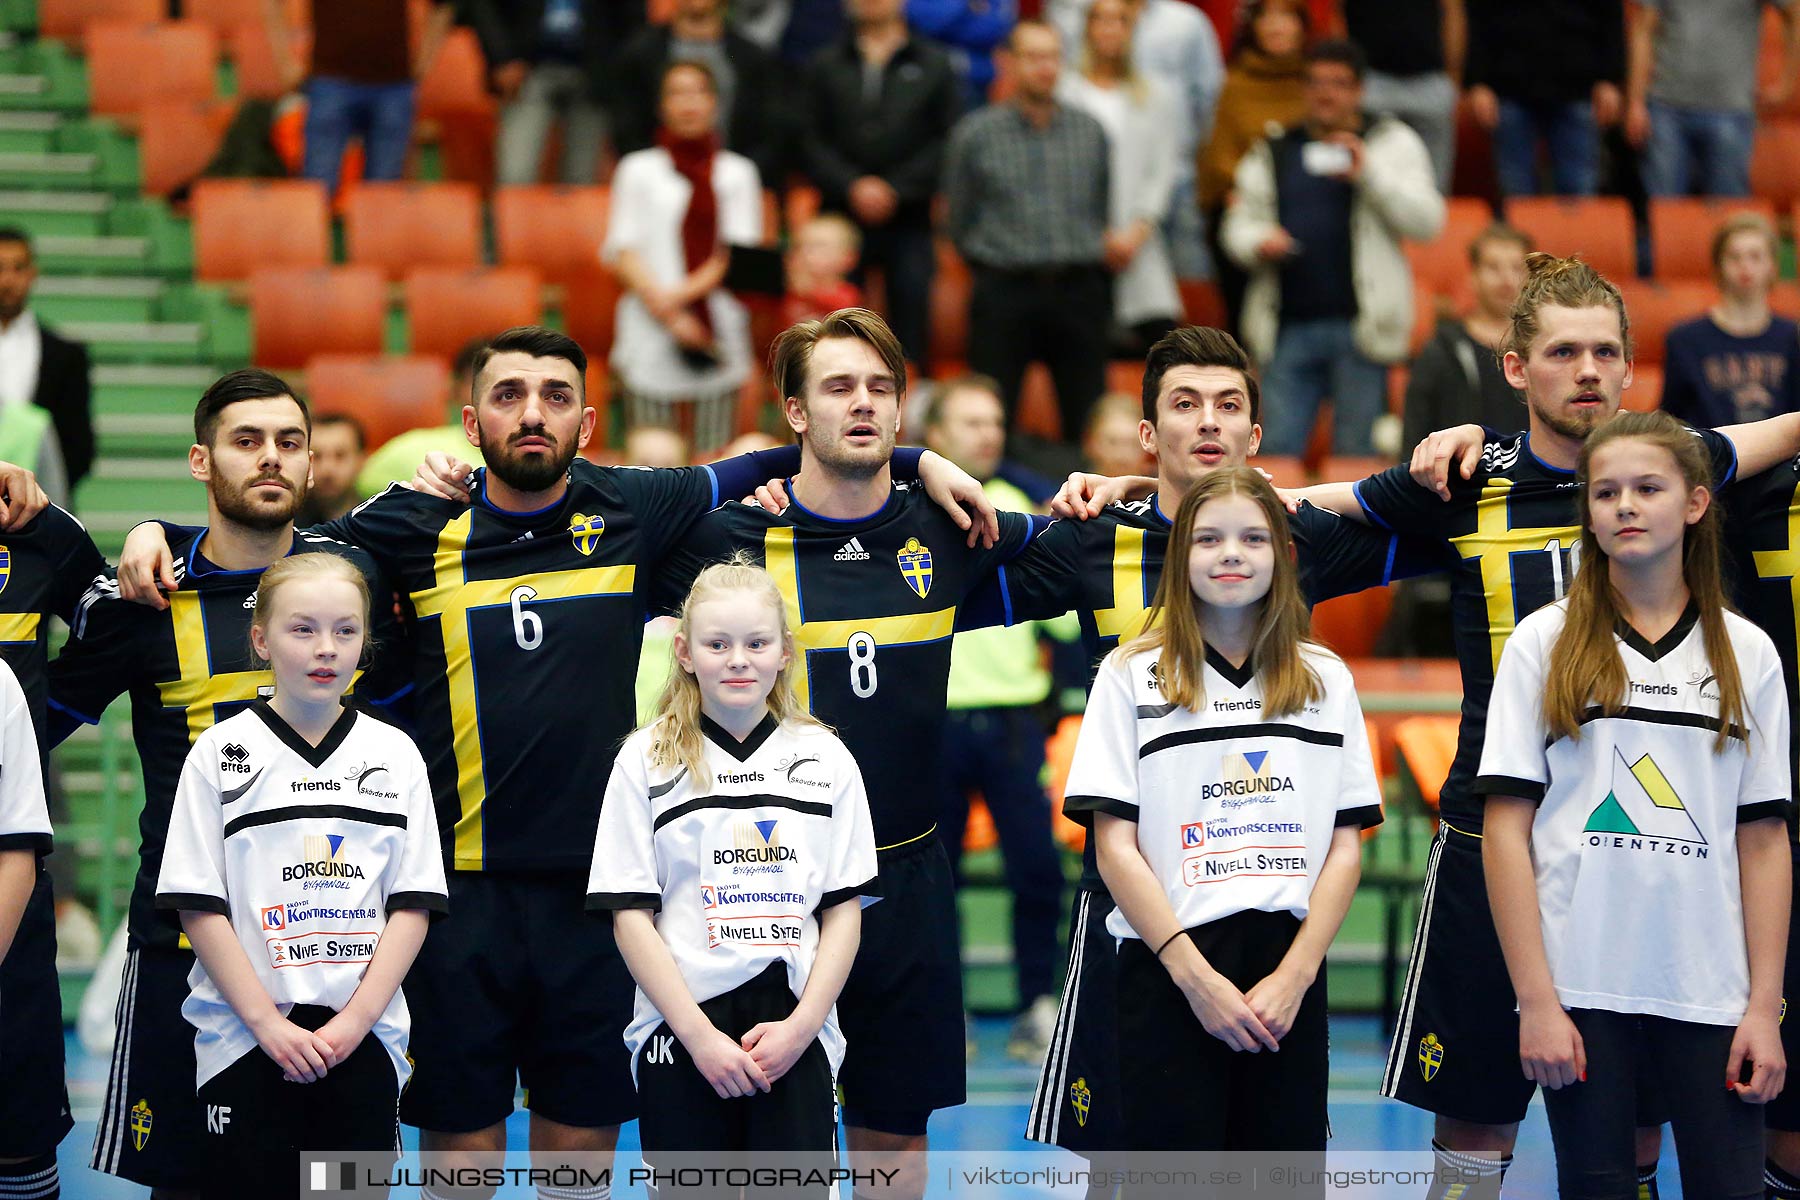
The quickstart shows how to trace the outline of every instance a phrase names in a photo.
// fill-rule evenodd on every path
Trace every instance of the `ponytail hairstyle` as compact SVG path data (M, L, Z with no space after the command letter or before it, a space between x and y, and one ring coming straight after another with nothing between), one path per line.
M691 646L693 642L693 612L700 603L734 595L749 603L764 603L774 612L781 642L788 658L767 698L768 707L780 724L792 722L825 728L801 706L792 683L798 655L784 600L772 577L744 551L737 551L729 560L706 567L697 577L678 616L680 636ZM659 715L645 725L655 730L649 756L653 766L685 768L697 792L709 791L712 781L704 765L704 738L700 722L702 711L700 686L694 674L672 659L670 675L657 704Z
M362 658L365 662L374 643L370 631L371 592L365 575L349 560L338 555L320 552L308 552L285 556L264 569L258 584L251 621L251 628L263 630L265 641L273 615L276 595L287 584L315 579L336 579L351 583L360 597L363 632ZM256 652L253 645L253 655L266 663L266 656Z
M1561 258L1540 251L1526 254L1527 278L1513 307L1509 326L1496 347L1496 354L1502 361L1509 351L1527 359L1531 345L1539 332L1538 310L1545 305L1573 308L1610 307L1617 313L1626 360L1633 358L1634 348L1626 306L1618 287L1577 256Z
M1543 708L1549 737L1579 740L1583 716L1595 708L1608 715L1622 711L1629 702L1625 664L1613 640L1622 617L1618 594L1611 581L1608 558L1594 534L1591 509L1586 500L1594 455L1603 446L1629 437L1666 450L1674 460L1685 488L1712 487L1712 465L1702 442L1690 430L1663 412L1621 412L1589 434L1579 459L1578 476L1584 497L1579 567L1569 592L1566 622L1551 651L1546 677ZM1698 522L1686 528L1682 551L1683 576L1698 612L1706 653L1720 696L1719 727L1714 749L1724 751L1732 737L1742 737L1747 713L1743 685L1724 616L1730 605L1723 582L1721 564L1721 514L1715 501Z
M1288 715L1323 697L1323 686L1314 668L1302 657L1301 646L1309 641L1310 611L1300 591L1293 544L1284 505L1272 486L1254 469L1240 466L1214 469L1191 488L1176 512L1161 579L1151 608L1145 618L1145 630L1119 648L1122 658L1158 648L1158 680L1166 700L1196 712L1204 702L1203 671L1207 644L1200 604L1188 577L1197 511L1208 501L1227 496L1245 496L1258 503L1267 518L1274 552L1273 578L1268 594L1260 601L1252 647L1252 660L1262 692L1264 717Z

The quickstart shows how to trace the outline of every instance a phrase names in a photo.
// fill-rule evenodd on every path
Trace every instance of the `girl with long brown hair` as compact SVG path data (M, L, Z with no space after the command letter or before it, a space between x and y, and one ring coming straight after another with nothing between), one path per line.
M684 604L674 642L674 666L657 715L621 746L602 804L587 907L612 913L617 946L638 985L633 1020L625 1032L642 1109L641 1134L647 1162L671 1151L832 1151L835 1131L835 1076L845 1048L834 1007L859 945L861 906L877 894L874 838L861 776L844 744L800 707L791 682L796 647L774 579L741 555L701 571Z
M1255 472L1238 466L1212 471L1188 493L1176 513L1160 585L1143 633L1109 655L1095 682L1068 781L1065 809L1093 828L1101 873L1118 903L1107 929L1120 939L1118 1009L1120 1045L1157 1045L1157 1052L1120 1056L1126 1148L1323 1151L1326 1137L1326 994L1321 965L1359 879L1359 829L1380 822L1381 810L1363 719L1349 672L1337 657L1309 639L1285 512L1273 488Z
M1576 576L1567 597L1523 619L1507 643L1497 671L1476 792L1487 795L1483 857L1494 922L1518 1001L1520 1067L1544 1092L1564 1198L1632 1194L1637 1182L1633 1132L1640 1081L1646 1078L1671 1110L1685 1195L1726 1197L1762 1196L1762 1104L1782 1090L1786 1066L1778 1028L1791 880L1785 821L1791 814L1786 696L1779 659L1769 637L1730 609L1720 575L1720 514L1711 496L1712 464L1700 439L1665 413L1622 413L1587 436L1577 473L1586 494Z

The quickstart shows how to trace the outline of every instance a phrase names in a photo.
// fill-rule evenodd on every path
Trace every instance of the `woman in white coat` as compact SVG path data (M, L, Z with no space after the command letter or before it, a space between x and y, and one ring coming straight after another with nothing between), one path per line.
M1133 10L1124 0L1096 0L1088 10L1079 72L1064 74L1058 86L1061 101L1092 115L1105 128L1110 144L1109 228L1104 241L1105 262L1115 274L1115 321L1131 338L1130 357L1137 357L1181 320L1182 305L1169 252L1162 231L1178 174L1180 120L1174 97L1157 81L1141 76L1132 65Z
M702 63L676 61L663 73L657 145L622 157L614 173L604 259L617 273L627 291L619 303L611 364L615 394L624 397L630 423L664 425L687 433L697 455L716 450L732 437L737 394L752 369L748 315L742 305L722 286L732 245L757 245L762 239L762 196L758 171L749 159L721 148L716 130L718 99L713 73Z

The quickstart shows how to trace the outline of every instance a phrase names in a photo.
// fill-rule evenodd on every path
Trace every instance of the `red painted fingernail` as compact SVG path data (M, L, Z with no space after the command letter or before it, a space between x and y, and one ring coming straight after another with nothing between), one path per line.
M1587 1081L1587 1077L1585 1071L1580 1073L1579 1080L1584 1083Z

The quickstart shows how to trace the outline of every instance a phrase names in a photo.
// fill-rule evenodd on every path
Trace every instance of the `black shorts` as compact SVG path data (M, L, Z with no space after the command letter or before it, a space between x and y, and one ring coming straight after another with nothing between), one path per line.
M963 991L957 902L949 858L934 834L878 856L882 899L863 911L860 947L837 1007L848 1050L839 1075L847 1125L904 1135L921 1135L930 1111L962 1104L966 1098Z
M196 1092L195 1031L179 1011L190 992L188 977L196 959L191 950L141 946L127 954L115 1020L115 1040L104 1104L98 1123L90 1167L149 1187L190 1190L198 1187L203 1124Z
M366 1036L349 1057L312 1084L285 1082L281 1068L259 1048L251 1050L199 1089L198 1098L204 1114L200 1188L203 1200L231 1200L248 1195L275 1200L300 1197L300 1152L398 1152L398 1077L388 1051L374 1035ZM335 1015L329 1007L296 1005L288 1019L305 1028L317 1030Z
M1031 1104L1026 1131L1026 1139L1059 1146L1084 1155L1122 1148L1116 1005L1116 940L1104 926L1115 905L1105 890L1080 889L1077 894L1070 921L1068 969L1054 1031Z
M1519 1057L1519 1028L1515 997L1497 937L1485 885L1481 838L1442 824L1430 852L1418 924L1381 1094L1453 1119L1495 1125L1516 1123L1523 1118L1536 1085L1524 1076Z
M401 1100L401 1118L407 1124L439 1133L470 1133L504 1121L514 1110L515 1088L524 1085L526 1107L554 1122L585 1128L616 1126L637 1117L637 1103L623 1037L633 1010L635 987L616 946L609 922L585 911L586 878L580 874L528 875L456 871L448 873L450 919L434 924L405 982L404 992L412 1017L410 1051L416 1070Z
M0 1088L0 1158L31 1158L55 1149L72 1125L64 1071L64 1034L56 955L54 899L50 877L39 860L36 881L8 953L0 967L0 1074L6 1082Z
M640 1107L640 1135L646 1162L657 1167L657 1153L723 1155L735 1152L819 1152L828 1170L834 1154L837 1117L835 1087L825 1047L817 1038L770 1091L739 1098L721 1098L694 1065L690 1055L666 1024L658 1024L640 1052L637 1069ZM784 964L772 963L759 977L699 1005L715 1028L737 1040L759 1023L780 1021L791 1015L798 1001L790 989Z
M1328 1136L1327 1093L1329 1078L1326 974L1322 969L1303 998L1292 1028L1281 1040L1279 1052L1236 1052L1206 1031L1150 947L1134 937L1121 942L1117 966L1119 1042L1147 1049L1120 1057L1122 1133L1126 1149L1134 1151L1324 1151ZM1301 923L1291 914L1248 910L1188 930L1188 934L1209 964L1244 992L1278 968Z
M1784 1051L1790 1064L1800 1064L1800 1015L1790 1012L1800 1000L1800 924L1790 917L1788 945L1784 976L1780 1029ZM1770 1129L1787 1132L1800 1132L1800 1079L1797 1079L1764 1107L1765 1126ZM1791 847L1796 895L1800 898L1800 843ZM1792 1022L1786 1018L1791 1015L1796 1017Z

